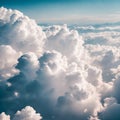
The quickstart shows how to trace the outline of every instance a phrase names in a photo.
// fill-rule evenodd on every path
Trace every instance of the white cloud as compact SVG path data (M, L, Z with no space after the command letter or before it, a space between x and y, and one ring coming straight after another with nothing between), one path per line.
M64 55L68 57L77 57L79 58L84 51L83 50L83 46L82 46L84 42L83 42L82 38L78 33L77 31L73 30L68 30L70 29L66 26L68 25L64 25L62 26L53 26L49 27L46 31L47 39L47 43L46 41L45 48L48 50L55 50L62 53Z
M34 20L29 19L29 18L18 11L4 8L0 8L0 53L1 57L0 62L0 90L0 107L1 105L0 111L6 110L5 112L13 116L13 120L38 120L42 119L41 115L32 108L27 105L32 105L38 112L42 113L45 119L54 120L52 119L61 120L67 120L65 119L74 120L84 120L88 119L93 120L107 120L105 119L113 120L114 109L117 117L120 103L119 90L120 75L119 73L120 69L119 38L119 31L117 31L119 27L105 26L104 25L100 27L92 26L75 27L70 28L66 25L56 25L44 27L44 32L41 27L36 24ZM7 120L11 118L3 113L0 116L2 120L5 116ZM22 108L23 106L27 106L25 108L13 115L17 110ZM109 114L112 114L109 119ZM7 82L3 82L4 79ZM79 32L77 31L79 28Z
M0 45L0 58L1 56L0 61L0 78L1 80L5 80L11 77L18 72L15 68L15 64L17 64L17 58L19 57L20 53L15 51L11 46L7 45Z
M0 7L0 31L1 29L0 36L0 44L6 45L10 45L11 47L17 51L20 51L24 53L27 52L34 52L38 55L40 55L42 51L43 43L44 45L44 40L46 37L44 33L41 28L35 22L35 21L30 19L26 16L25 16L20 12L15 10L7 9L2 7L1 9Z
M34 53L30 52L28 53L27 53L21 56L18 60L18 64L16 66L17 70L18 68L20 72L25 75L26 79L30 80L34 80L36 77L36 71L38 70L39 66L38 58L37 57Z
M37 112L31 107L30 106L26 106L25 108L20 111L17 111L13 119L14 120L41 120L42 118L40 114L39 113L35 113Z
M0 114L0 120L10 120L10 116L5 114L4 112Z
M27 106L26 107L21 110L22 111L17 111L14 116L12 120L41 120L42 118L42 117L39 113L35 113L37 112L32 108L33 107ZM10 116L5 114L4 112L0 114L0 120L10 120Z

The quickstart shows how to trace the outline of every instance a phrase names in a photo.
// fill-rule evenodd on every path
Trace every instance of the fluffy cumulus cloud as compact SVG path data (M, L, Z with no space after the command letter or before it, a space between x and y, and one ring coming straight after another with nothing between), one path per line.
M26 106L25 108L20 111L17 111L17 112L14 117L13 120L41 120L42 118L39 113L35 113L37 112L31 107L30 106Z
M5 114L4 112L0 114L0 120L10 120L10 116Z
M57 25L45 26L41 27L37 25L35 21L30 19L22 13L16 10L7 9L2 7L0 10L0 78L0 120L46 120L114 120L119 120L120 102L119 92L120 76L120 69L119 38L119 28L119 24L111 25L77 26Z
M2 7L1 9L0 7L0 53L1 57L0 64L1 68L0 69L0 74L2 78L0 79L5 79L9 77L10 77L16 73L16 71L14 67L17 63L17 59L19 58L21 54L23 54L27 52L35 52L37 56L40 56L42 52L44 42L46 38L46 36L40 27L36 24L34 20L29 19L28 17L24 15L20 12L16 10L7 9ZM13 70L10 70L11 69Z
M20 53L18 51L18 53L9 45L0 45L0 58L1 56L0 63L0 77L3 81L4 80L10 77L16 73L17 73L17 70L13 67L16 63L17 65L17 60L19 56Z
M29 19L28 17L24 15L20 12L16 10L6 9L2 7L3 8L0 8L0 41L0 45L9 45L14 49L23 53L30 52L30 51L34 52L38 55L40 55L42 51L42 47L44 43L44 40L46 37L44 33L41 28L36 24L34 20Z
M58 51L62 53L64 55L68 57L76 56L77 57L81 57L78 55L81 55L83 51L83 47L82 45L83 43L82 36L79 35L77 31L73 30L69 30L67 27L67 25L60 26L54 25L56 26L51 26L46 30L46 34L48 39L45 46L46 46L46 49L53 50L53 49ZM80 51L79 49L80 47Z
M26 106L26 107L21 110L22 111L17 111L14 116L13 119L14 120L41 120L42 118L40 114L39 113L35 113L37 112L31 107L30 106ZM0 114L0 120L10 120L10 116L5 114L4 112Z

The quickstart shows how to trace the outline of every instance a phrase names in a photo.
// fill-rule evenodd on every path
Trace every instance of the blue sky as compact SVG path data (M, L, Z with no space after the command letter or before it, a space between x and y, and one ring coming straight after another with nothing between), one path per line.
M34 19L38 22L43 23L58 23L83 24L96 23L115 22L120 21L120 0L0 0L0 6L3 6L8 8L17 9L21 11L25 14Z

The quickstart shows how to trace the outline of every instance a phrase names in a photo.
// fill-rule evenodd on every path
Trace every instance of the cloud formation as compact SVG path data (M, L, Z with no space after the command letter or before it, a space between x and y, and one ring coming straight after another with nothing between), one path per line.
M16 113L14 118L12 119L15 120L41 120L42 118L39 113L36 113L34 109L32 107L28 106L25 107L25 108L20 111L16 111L18 112Z
M119 26L78 26L56 25L40 27L32 20L26 16L22 13L16 10L7 9L2 7L0 10L0 57L1 55L0 64L0 114L0 120L10 120L10 115L12 120L55 120L100 120L114 120L114 112L118 119L119 117L120 102L119 91L120 66L119 41L119 32L118 30Z
M0 120L10 120L10 116L5 114L3 111L0 115Z
M13 119L14 120L41 120L42 118L40 114L39 113L35 113L37 112L31 107L30 106L26 106L26 107L21 110L22 111L17 111L14 116ZM0 120L10 120L10 116L5 114L4 112L0 114Z

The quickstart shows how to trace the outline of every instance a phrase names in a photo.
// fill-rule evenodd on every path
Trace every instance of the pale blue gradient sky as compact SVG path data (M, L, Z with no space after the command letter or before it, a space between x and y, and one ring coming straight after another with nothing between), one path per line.
M38 22L45 23L58 23L83 24L96 23L115 22L120 21L120 0L30 0L26 1L20 0L1 0L0 3L0 5L5 7L10 8L17 9L21 11L30 17L34 19Z

